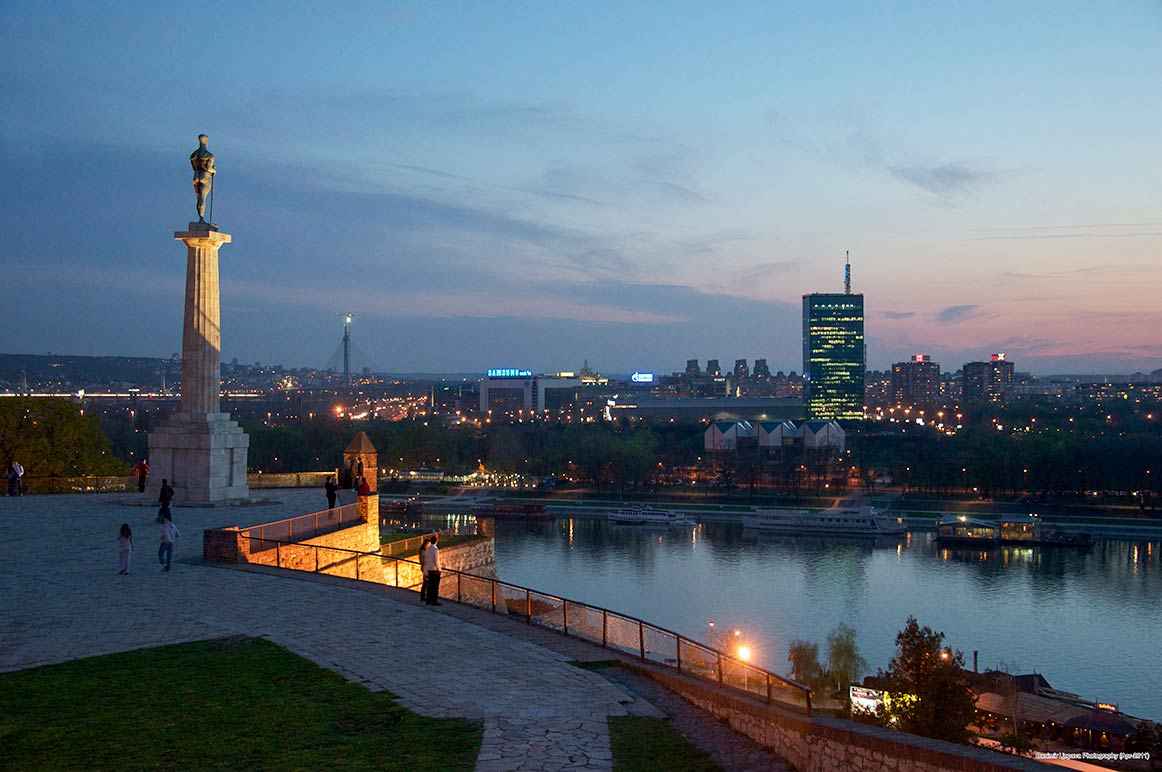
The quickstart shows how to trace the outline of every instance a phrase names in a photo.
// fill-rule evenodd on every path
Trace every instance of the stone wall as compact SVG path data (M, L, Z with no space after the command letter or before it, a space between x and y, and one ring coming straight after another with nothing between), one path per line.
M1013 769L1034 772L1047 769L1044 765L1034 761L989 751L906 734L820 715L810 717L733 694L729 690L675 673L649 668L642 671L675 691L694 704L726 722L734 729L783 757L800 772L878 772L885 769L894 772L1006 772Z

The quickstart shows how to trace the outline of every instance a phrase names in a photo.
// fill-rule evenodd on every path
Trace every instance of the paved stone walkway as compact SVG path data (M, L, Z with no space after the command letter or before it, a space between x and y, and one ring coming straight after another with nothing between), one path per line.
M160 528L154 522L156 508L122 505L131 495L0 497L0 520L5 526L0 544L0 671L14 670L107 653L236 634L259 635L371 689L391 691L401 705L424 716L481 719L486 729L477 767L482 772L517 770L609 770L612 766L606 717L626 714L633 697L598 674L568 665L566 655L469 623L441 611L342 586L286 576L224 569L201 561L201 531L208 527L255 524L315 510L322 498L318 491L263 491L283 504L248 508L174 508L175 521L181 529L171 574L161 573L155 556ZM134 563L130 576L118 575L116 537L122 521L134 528Z

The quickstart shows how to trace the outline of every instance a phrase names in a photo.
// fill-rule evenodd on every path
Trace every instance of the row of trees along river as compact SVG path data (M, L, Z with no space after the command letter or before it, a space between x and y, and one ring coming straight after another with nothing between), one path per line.
M457 475L476 470L555 477L614 492L678 485L736 489L741 496L749 492L832 493L855 483L889 479L913 491L938 495L971 493L987 498L1023 492L1071 495L1094 491L1158 493L1162 467L1162 406L1118 402L1109 406L1068 408L1036 405L984 406L962 413L961 429L950 434L928 425L871 421L847 424L847 448L842 454L787 451L779 461L763 457L755 447L712 457L703 450L704 422L687 425L631 423L552 424L547 422L445 424L437 418L397 421L353 422L324 414L294 427L243 422L251 437L250 464L253 472L321 470L337 466L344 448L356 431L365 430L379 450L384 469L435 468ZM13 398L0 399L0 460L19 459L32 477L124 473L146 452L146 426L131 427L123 411L100 416L65 399Z

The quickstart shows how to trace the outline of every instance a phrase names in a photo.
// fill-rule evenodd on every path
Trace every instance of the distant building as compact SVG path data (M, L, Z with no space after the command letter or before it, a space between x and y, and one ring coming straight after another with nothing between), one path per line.
M771 374L767 362L765 358L755 359L753 374L754 379L766 380L771 378Z
M704 433L704 450L709 453L732 451L755 445L764 451L768 459L782 460L787 452L798 451L824 452L837 455L845 450L845 431L834 421L805 421L798 425L788 420L752 422L733 420L718 420L712 422Z
M685 371L685 375L696 376L701 375L701 368L697 359L687 360Z
M866 355L864 336L864 296L850 293L850 271L848 266L845 283L845 292L841 294L819 293L803 295L803 361L807 410L812 419L861 419L864 414Z
M739 359L735 361L733 373L736 379L742 379L749 378L750 373L746 359Z
M912 356L910 361L893 364L892 370L890 395L892 403L897 406L926 408L939 404L941 395L940 364L931 361L930 355L918 354Z
M966 362L962 369L962 397L965 402L981 401L1002 402L1008 401L1012 394L1013 386L1014 364L1006 358L1004 353L992 354L989 362Z
M706 374L713 377L717 377L721 376L721 371L718 359L712 359L707 361Z
M496 369L488 371L487 376L478 382L480 411L485 414L490 411L495 415L517 415L522 411L531 413L556 412L577 403L584 378L541 375L534 376L531 371L516 369Z

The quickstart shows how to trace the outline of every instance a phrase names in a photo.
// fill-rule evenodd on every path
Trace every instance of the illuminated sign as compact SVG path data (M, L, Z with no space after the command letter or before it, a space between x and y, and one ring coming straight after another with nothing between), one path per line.
M524 378L532 376L532 371L513 368L496 368L487 370L487 377L492 378Z
M635 372L631 375L630 379L633 383L642 384L650 384L654 383L655 377L653 373Z

